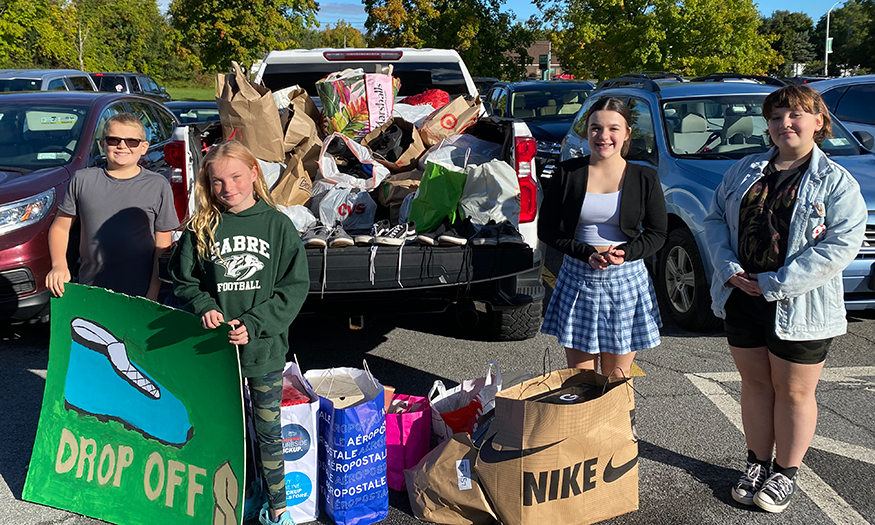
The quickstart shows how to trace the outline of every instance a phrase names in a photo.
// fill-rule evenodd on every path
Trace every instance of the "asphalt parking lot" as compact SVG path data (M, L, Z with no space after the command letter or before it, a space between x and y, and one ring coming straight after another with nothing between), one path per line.
M639 354L637 362L645 375L635 379L639 441L640 510L604 522L611 524L860 524L875 523L875 415L871 409L875 397L875 315L850 315L849 333L834 343L817 393L820 408L818 431L800 474L800 494L780 518L733 502L729 491L744 464L745 444L740 427L739 392L740 384L722 333L694 334L666 322L661 346ZM460 332L450 316L380 319L362 331L347 331L339 321L303 319L293 325L294 349L304 369L337 366L359 366L364 358L381 382L395 386L398 392L425 395L436 378L449 384L483 375L488 360L496 359L506 373L516 371L543 372L546 354L548 367L557 368L564 363L564 353L554 339L542 335L527 341L511 343L486 342L475 332ZM4 430L0 435L0 525L36 525L41 524L94 525L99 521L20 500L37 423L48 353L48 335L43 327L19 327L0 331L0 418ZM406 494L390 491L390 512L385 524L418 524L412 516Z

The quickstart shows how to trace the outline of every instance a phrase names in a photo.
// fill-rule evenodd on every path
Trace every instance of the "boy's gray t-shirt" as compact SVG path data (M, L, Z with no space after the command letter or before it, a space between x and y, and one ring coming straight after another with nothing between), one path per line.
M67 191L59 207L62 212L78 216L81 226L80 251L81 263L79 283L105 288L134 296L143 296L147 293L152 275L155 244L155 232L169 231L177 228L179 224L174 205L172 190L168 180L160 174L144 169L135 177L128 179L117 179L110 176L104 168L85 168L77 171L69 182Z

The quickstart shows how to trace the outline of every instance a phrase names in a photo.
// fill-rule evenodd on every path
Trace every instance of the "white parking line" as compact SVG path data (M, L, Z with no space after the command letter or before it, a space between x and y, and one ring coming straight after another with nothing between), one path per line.
M869 525L867 521L855 510L819 476L803 463L799 468L802 473L799 488L835 523L841 525ZM740 405L719 383L726 382L740 382L739 373L699 373L701 374L684 374L727 418L739 431L743 433ZM871 463L875 455L871 450L825 438L815 436L812 447ZM855 367L852 374L845 368L833 369L825 369L821 380L832 381L844 381L855 375L875 375L875 367Z

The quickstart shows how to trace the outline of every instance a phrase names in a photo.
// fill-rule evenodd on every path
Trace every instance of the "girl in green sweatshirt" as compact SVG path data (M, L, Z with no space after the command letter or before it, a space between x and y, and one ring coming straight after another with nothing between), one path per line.
M254 414L253 423L261 454L261 470L268 489L268 505L258 514L262 524L276 523L295 525L286 510L281 433L280 410L282 394L282 374L289 345L289 327L301 308L309 290L309 274L304 247L292 222L276 208L270 197L262 171L252 153L238 141L227 141L213 148L207 155L197 176L195 189L196 209L173 253L169 266L181 308L200 316L204 328L215 329L225 324L230 325L229 340L240 352L241 374L248 379Z

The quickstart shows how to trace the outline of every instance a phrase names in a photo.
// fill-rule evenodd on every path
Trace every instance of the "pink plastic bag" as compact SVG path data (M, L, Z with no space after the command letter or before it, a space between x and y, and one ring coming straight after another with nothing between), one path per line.
M389 406L386 416L387 472L387 483L390 488L397 491L406 490L404 470L412 468L429 452L430 446L431 422L431 409L428 399L424 397L395 394Z

